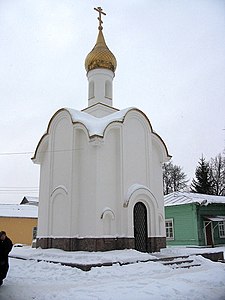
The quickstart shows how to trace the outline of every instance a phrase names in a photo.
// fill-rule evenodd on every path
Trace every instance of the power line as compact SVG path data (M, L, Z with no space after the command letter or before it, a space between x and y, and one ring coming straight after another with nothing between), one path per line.
M4 152L0 153L1 156L5 156L8 155L6 156L11 155L30 155L34 153L32 152Z
M10 192L4 191L0 191L0 195L16 195L20 194L22 195L27 194L31 194L38 195L38 191L16 191Z
M33 191L34 192L40 190L38 189L0 189L0 192L3 191L17 192L20 191L18 192L23 191Z
M0 192L5 191L13 192L24 191L29 191L34 192L40 190L38 188L34 189L10 189L0 188Z
M28 189L14 189L0 188L0 191L38 191L38 188L32 189L26 188Z
M0 186L0 189L38 189L38 186L32 187L34 186Z
M26 151L28 152L0 152L0 156L4 156L17 155L32 155L36 152L32 151L33 152ZM65 149L59 150L43 151L38 152L41 153L51 153L55 152L53 153L62 152L69 152L81 150L84 148L77 148L75 149Z
M37 194L39 192L39 188L37 187L0 187L0 192L1 196L3 194L18 194L18 193L22 194L33 193Z

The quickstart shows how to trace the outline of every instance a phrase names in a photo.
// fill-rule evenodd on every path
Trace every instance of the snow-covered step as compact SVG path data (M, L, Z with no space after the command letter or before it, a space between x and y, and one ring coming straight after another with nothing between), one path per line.
M194 259L190 258L188 257L190 256L177 256L175 257L165 257L158 259L158 263L159 262L164 265L169 266L174 269L181 268L188 268L200 266L200 264L194 262Z
M218 262L223 263L225 263L225 260L221 260L223 259L219 260L218 261Z
M162 262L163 265L172 265L176 264L177 265L185 263L193 263L193 259L188 259L190 260L182 260L170 261Z
M181 268L185 268L198 267L202 265L200 264L189 264L185 265L177 265L176 267L172 267L176 269Z

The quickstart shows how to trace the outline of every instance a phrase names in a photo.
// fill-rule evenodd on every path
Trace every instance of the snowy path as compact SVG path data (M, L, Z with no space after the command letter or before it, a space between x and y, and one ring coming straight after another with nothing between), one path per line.
M195 258L201 262L201 267L197 267L189 269L179 269L175 270L157 263L152 262L135 264L123 266L115 265L111 267L107 267L95 268L88 272L84 272L78 269L44 262L28 261L13 259L10 260L10 271L6 280L0 290L0 300L30 300L73 299L131 299L149 299L153 300L168 299L174 300L178 299L205 300L225 300L225 264L219 263L214 263L201 257Z

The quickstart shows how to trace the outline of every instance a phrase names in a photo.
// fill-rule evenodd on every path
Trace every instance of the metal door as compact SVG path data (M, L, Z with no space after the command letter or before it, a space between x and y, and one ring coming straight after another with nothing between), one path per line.
M147 229L147 211L146 206L141 202L139 202L135 204L133 213L134 221L134 233L135 245L135 249L142 252L147 252L147 238L148 234Z

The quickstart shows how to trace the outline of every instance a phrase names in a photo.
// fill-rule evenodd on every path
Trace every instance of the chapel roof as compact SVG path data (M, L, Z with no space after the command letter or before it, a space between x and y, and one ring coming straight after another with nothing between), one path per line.
M149 125L150 130L153 136L162 146L165 152L165 158L170 159L171 157L168 152L167 148L164 142L160 136L155 132L153 130L150 122L146 115L140 110L134 107L130 107L116 112L101 118L98 118L89 114L88 113L69 108L64 108L60 109L54 114L49 122L48 126L47 131L42 137L39 142L36 148L34 155L32 159L35 163L37 157L37 153L40 146L44 140L48 137L49 133L49 129L53 120L61 113L68 113L70 117L73 124L81 123L86 129L88 133L89 138L97 136L103 138L106 130L109 125L116 122L123 123L126 117L129 113L134 112L138 113L141 117L145 119Z

